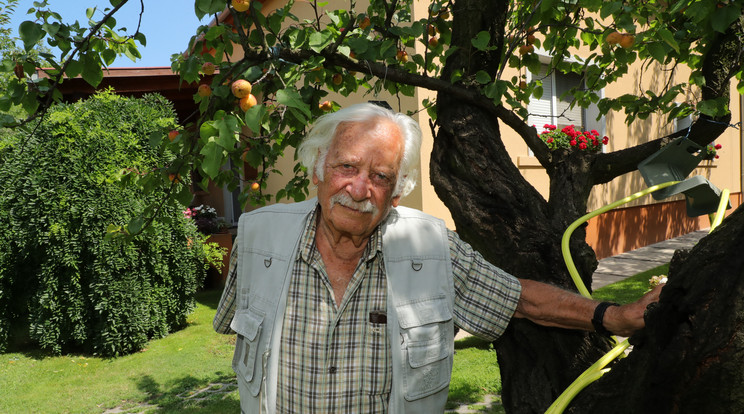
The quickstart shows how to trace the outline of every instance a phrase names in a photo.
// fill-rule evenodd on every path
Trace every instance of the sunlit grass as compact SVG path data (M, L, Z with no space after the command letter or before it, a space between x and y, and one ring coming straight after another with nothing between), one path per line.
M630 303L635 301L648 291L650 287L649 279L653 276L664 275L668 274L669 265L667 264L645 271L623 280L603 287L596 290L592 293L592 297L597 300L604 301L610 301L622 304Z

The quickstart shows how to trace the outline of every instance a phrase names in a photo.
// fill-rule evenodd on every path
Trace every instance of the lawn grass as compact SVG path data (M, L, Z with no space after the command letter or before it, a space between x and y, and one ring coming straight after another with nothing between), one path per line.
M501 384L499 368L497 362L496 352L491 343L473 336L470 336L456 341L453 371L446 408L452 409L462 404L470 404L483 401L485 395L501 395ZM499 402L488 409L479 412L491 414L504 413L503 408Z
M235 376L230 366L235 341L234 336L215 334L210 324L221 292L217 289L198 293L197 307L188 319L189 326L162 339L150 341L144 351L115 359L106 359L83 355L52 356L37 350L30 350L0 354L0 413L102 413L115 408L128 412L189 413L220 413L239 412L239 397L235 385ZM502 391L495 351L490 343L474 337L469 337L456 341L456 353L447 408L482 402L485 395L498 395ZM596 290L593 295L595 299L629 303L640 297L648 288L651 276L668 273L665 265ZM503 413L503 407L497 403L479 412L492 414Z
M151 341L142 352L114 359L107 359L81 355L51 356L37 350L1 354L0 359L0 383L3 389L0 393L0 413L102 413L117 406L129 412L154 411L168 413L200 413L239 412L239 397L234 385L234 374L230 366L235 337L213 333L211 322L220 294L219 290L199 293L197 309L188 317L189 327L161 339ZM222 383L233 384L226 393L198 392L206 388L212 391Z
M642 272L623 280L603 287L595 290L591 295L595 300L616 302L622 304L630 303L635 301L648 291L650 287L649 279L653 276L664 275L668 274L669 265L667 264Z

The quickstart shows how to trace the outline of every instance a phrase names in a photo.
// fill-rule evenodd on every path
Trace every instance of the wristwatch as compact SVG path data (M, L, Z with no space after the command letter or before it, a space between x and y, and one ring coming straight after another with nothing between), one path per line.
M594 328L597 333L608 336L611 336L612 334L603 324L604 315L607 309L611 306L621 306L617 303L611 302L600 302L595 309L593 317L591 321Z

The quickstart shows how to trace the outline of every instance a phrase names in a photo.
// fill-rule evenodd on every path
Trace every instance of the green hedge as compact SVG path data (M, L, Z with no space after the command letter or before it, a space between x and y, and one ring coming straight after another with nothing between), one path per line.
M145 194L127 180L121 180L122 171L166 175L153 168L175 158L161 146L149 144L149 135L167 130L175 124L172 104L157 94L138 99L120 97L108 91L81 102L55 106L32 134L4 137L0 149L0 262L0 352L10 344L30 339L45 349L55 353L79 351L105 356L121 355L139 350L149 338L162 336L185 325L187 315L194 307L193 295L204 279L204 256L195 227L183 214L184 207L175 202L165 204L150 229L129 242L104 239L108 225L125 226L129 220L142 212L146 205L161 200L165 192L158 190Z

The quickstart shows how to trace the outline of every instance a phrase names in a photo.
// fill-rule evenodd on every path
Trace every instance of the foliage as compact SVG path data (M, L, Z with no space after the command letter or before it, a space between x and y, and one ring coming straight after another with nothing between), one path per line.
M195 228L183 215L183 205L175 201L161 204L151 225L128 243L104 237L108 227L124 227L134 217L139 217L146 206L163 200L164 190L152 190L149 194L133 184L129 176L151 176L151 182L180 188L186 185L168 181L166 173L155 167L173 159L175 155L150 144L149 134L171 128L174 123L172 107L161 96L153 95L140 99L124 98L107 91L81 102L55 106L33 132L27 135L20 133L6 143L0 157L0 181L4 182L0 200L0 231L4 236L0 241L0 348L6 348L10 331L19 336L23 331L43 348L55 353L77 350L105 356L121 355L139 350L149 338L162 336L185 325L187 315L193 307L193 295L203 279L203 249L188 245L200 241Z
M551 150L576 148L580 150L599 151L602 149L602 145L607 145L610 139L606 136L600 139L599 134L596 130L588 131L576 131L574 125L569 125L558 131L556 125L544 124L545 131L541 132L540 137Z
M543 83L538 77L527 81L526 71L538 72L545 56L550 56L549 70L581 75L583 86L569 90L573 105L587 107L595 103L601 112L624 111L628 122L654 114L666 114L670 120L695 113L716 116L728 113L728 97L699 95L698 91L706 82L701 59L722 34L729 33L741 15L742 1L702 2L692 0L608 2L596 0L567 1L509 2L504 26L473 33L468 51L449 46L453 38L453 7L450 1L436 0L429 3L427 13L414 13L415 2L408 0L393 3L371 1L367 7L325 8L325 3L311 2L302 6L314 8L316 19L300 20L293 12L294 0L270 12L262 12L262 2L250 2L250 10L238 13L233 7L213 25L199 27L185 54L174 54L172 68L186 82L197 82L211 87L209 96L194 95L201 112L199 119L171 144L162 133L161 140L181 157L166 166L175 177L187 176L190 169L199 170L204 188L210 181L234 191L243 159L258 170L259 191L243 190L240 201L260 205L273 200L306 198L309 181L306 171L297 163L286 187L271 195L264 192L266 179L277 172L273 165L290 148L297 146L308 124L327 109L328 92L346 95L387 91L394 95L413 96L416 87L452 94L482 106L484 99L497 107L503 105L525 120L530 98L543 96ZM55 86L65 76L80 76L94 86L102 79L101 66L111 63L116 55L138 56L137 47L146 43L143 33L120 34L113 16L127 0L118 0L102 11L89 9L87 24L63 22L44 0L30 10L33 17L19 26L19 33L27 52L40 42L58 50L61 60L43 52L40 58L49 58L52 69L39 79L12 78L4 96L0 98L0 111L21 104L32 117L60 96ZM621 79L635 63L667 69L686 66L692 70L688 80L668 79L660 90L641 90L620 96L604 96L600 91ZM445 75L442 71L444 63L463 52L465 61L477 61L482 55L497 55L500 64L488 70L469 70L466 64ZM252 82L253 94L263 100L246 111L240 108L231 92L231 82L241 79ZM28 76L40 65L36 57L25 54L4 59L0 69L9 74L18 66ZM228 0L194 0L196 16L222 13ZM213 77L204 77L204 63L219 68ZM16 126L21 120L5 114L3 124ZM730 76L741 80L741 66L732 67ZM432 117L436 112L436 101L424 102ZM151 220L155 210L145 210L143 221ZM150 188L146 180L138 184L146 190ZM338 103L330 101L330 108L338 108Z
M224 268L224 263L223 258L229 253L227 248L222 247L216 242L206 242L207 236L203 236L203 240L202 245L204 253L204 264L205 268L213 267L220 271Z

